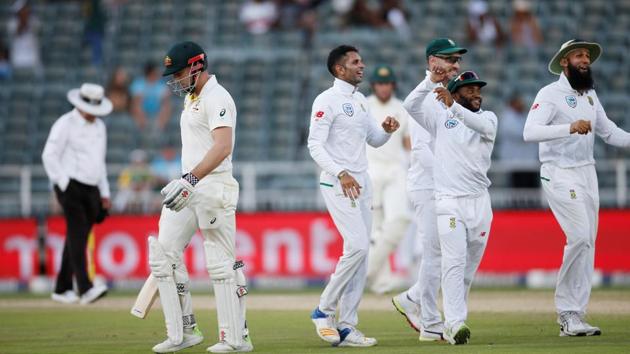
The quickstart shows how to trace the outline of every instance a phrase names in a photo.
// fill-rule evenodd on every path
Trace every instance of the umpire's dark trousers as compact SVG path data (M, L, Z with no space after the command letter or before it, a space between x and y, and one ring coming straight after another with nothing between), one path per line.
M88 237L100 209L100 193L97 187L81 183L75 180L71 179L64 193L55 185L54 189L58 200L62 207L65 217L67 232L60 269L57 278L55 292L60 294L73 289L73 274L76 279L79 295L85 294L93 285L88 276L86 256L86 249Z

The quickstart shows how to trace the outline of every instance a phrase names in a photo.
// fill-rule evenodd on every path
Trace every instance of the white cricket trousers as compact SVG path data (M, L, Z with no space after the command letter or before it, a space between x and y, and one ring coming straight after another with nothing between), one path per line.
M405 235L410 223L410 211L408 205L407 193L405 189L406 183L406 172L402 166L394 165L387 165L373 165L369 173L372 184L372 208L373 212L372 223L371 246L369 253L367 280L367 285L377 292L381 289L387 289L391 280L391 269L388 261L390 255L398 246Z
M334 314L339 304L339 328L356 326L358 322L358 308L366 282L367 264L371 228L372 210L371 212L372 189L368 173L351 173L362 188L359 200L352 201L344 195L338 178L323 171L320 177L320 189L329 213L343 240L343 252L330 279L321 296L319 308L323 313Z
M414 285L406 292L411 300L421 306L421 324L424 329L442 323L442 318L438 306L438 295L440 286L441 270L441 253L436 221L435 199L434 190L418 190L409 192L409 197L414 207L416 224L417 224L417 239L421 246L421 255L418 279Z
M594 266L595 244L597 234L599 205L598 181L594 165L571 168L562 168L546 163L541 166L541 180L544 192L554 216L560 225L566 237L562 264L557 280L555 296L555 302L557 313L568 311L575 311L585 315L590 296Z
M492 219L492 212L489 193L486 191L477 197L444 198L436 198L436 204L437 226L441 248L442 260L441 266L442 272L442 287L445 327L451 329L467 320L467 304L468 294L475 274L481 261L489 236Z

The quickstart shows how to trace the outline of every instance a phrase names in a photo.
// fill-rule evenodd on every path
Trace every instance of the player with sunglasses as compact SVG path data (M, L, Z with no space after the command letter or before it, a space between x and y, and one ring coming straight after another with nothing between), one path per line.
M444 327L441 314L438 308L437 299L440 286L441 268L441 253L436 222L434 175L435 134L431 134L420 125L425 121L446 121L447 113L443 106L436 98L436 94L432 92L435 87L445 87L451 78L457 75L462 55L468 51L458 46L455 42L447 38L441 38L431 41L426 48L426 57L428 68L425 79L405 98L404 106L414 119L409 124L412 146L410 166L407 182L407 190L415 211L415 217L418 228L418 238L422 245L422 252L418 280L411 288L394 297L392 301L396 309L405 316L411 327L420 332L419 340L424 341L435 341L443 339Z

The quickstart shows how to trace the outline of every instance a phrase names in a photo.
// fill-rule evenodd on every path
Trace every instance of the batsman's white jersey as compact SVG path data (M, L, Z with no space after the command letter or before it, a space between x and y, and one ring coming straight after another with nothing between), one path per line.
M449 109L436 99L436 94L432 92L439 85L430 81L428 71L426 78L409 94L404 104L411 116L432 135L435 141L435 158L434 173L437 223L442 259L442 287L446 328L455 328L467 319L467 298L472 280L481 260L489 236L492 214L487 188L491 185L486 173L490 166L491 156L497 129L497 118L494 113L487 111L472 112L455 102ZM424 108L425 99L430 108Z
M358 322L357 310L365 284L371 225L371 208L372 200L371 183L367 171L366 142L373 146L380 146L386 143L390 137L370 115L365 97L352 85L336 78L332 87L317 96L313 104L308 141L308 148L313 159L323 170L320 179L320 189L329 212L344 241L343 253L320 299L319 309L326 314L334 314L339 304L339 327L354 327ZM347 169L362 187L360 196L355 202L345 197L337 175Z
M405 188L406 171L408 163L408 153L404 146L404 141L408 134L409 117L400 100L393 96L384 104L375 95L371 95L367 99L372 117L379 124L388 116L394 117L400 124L400 128L394 132L388 142L379 148L367 147L368 169L372 182L373 196L372 205L373 213L372 240L368 265L368 285L374 292L381 293L387 291L392 285L392 278L388 260L389 255L394 251L407 231L411 216L409 211L407 194Z
M184 108L180 122L182 145L182 173L188 173L201 161L214 144L211 132L215 129L221 127L232 127L232 151L235 143L236 108L233 100L229 93L218 82L214 74L205 84L199 96L195 97L190 94L185 97ZM218 167L210 173L214 174L226 172L231 174L232 168L232 153L222 161Z
M539 155L541 163L541 180L543 189L553 213L565 234L567 242L564 248L563 261L557 281L555 298L556 312L574 311L585 315L590 294L594 263L595 242L597 233L599 202L598 185L593 154L594 133L584 135L570 134L570 124L578 120L589 120L593 131L607 143L619 147L630 147L630 134L617 127L607 116L594 89L581 94L573 89L565 75L561 74L559 80L542 88L537 95L528 115L523 134L525 141L539 142Z

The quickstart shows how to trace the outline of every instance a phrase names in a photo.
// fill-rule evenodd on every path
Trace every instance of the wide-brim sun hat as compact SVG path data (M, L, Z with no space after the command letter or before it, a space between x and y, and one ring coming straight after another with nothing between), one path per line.
M589 42L579 39L572 39L562 44L560 48L556 53L551 60L548 65L548 70L555 75L559 75L563 72L563 68L560 64L560 60L566 56L570 52L576 49L582 48L587 49L590 53L590 64L594 63L599 57L601 54L602 50L601 46L597 43L593 42Z
M81 111L96 116L105 116L111 113L113 107L112 103L104 94L104 88L98 84L88 83L83 83L80 88L71 89L67 94L68 101L75 107Z

